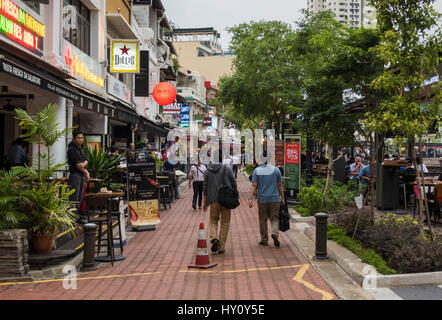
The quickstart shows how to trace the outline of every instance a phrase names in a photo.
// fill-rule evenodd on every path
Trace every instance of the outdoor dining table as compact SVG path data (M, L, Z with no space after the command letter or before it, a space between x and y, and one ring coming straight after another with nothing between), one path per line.
M97 193L88 193L84 196L87 198L106 199L106 210L102 211L106 214L106 222L108 234L107 237L107 256L101 256L95 257L95 260L101 262L108 262L119 261L124 260L126 256L119 255L115 256L113 248L112 217L112 213L110 210L110 200L116 198L124 196L126 194L123 192L101 192Z

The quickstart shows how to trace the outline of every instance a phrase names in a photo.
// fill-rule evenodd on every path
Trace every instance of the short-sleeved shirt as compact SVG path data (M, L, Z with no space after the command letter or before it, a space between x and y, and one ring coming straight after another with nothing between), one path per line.
M70 173L74 173L83 174L76 166L78 163L82 163L86 161L87 160L84 154L82 149L78 147L73 143L70 143L68 149L68 153L67 151L69 169Z
M362 179L362 177L370 177L370 166L368 165L366 166L365 166L361 169L358 177L364 186L368 186L369 182L368 180ZM374 173L374 177L376 177L376 169L375 167Z
M192 166L190 170L190 175L192 175L193 179L193 181L204 181L204 173L205 173L207 169L205 165L203 164L202 164L198 167L195 165Z
M280 202L280 198L278 186L278 183L282 181L281 173L279 169L273 166L269 165L263 165L255 169L252 176L252 182L257 183L258 187L258 203L271 203Z
M356 166L356 162L355 162L351 164L350 167L349 171L350 175L350 179L356 179L358 176L361 170L364 166L363 166L359 168L358 169L354 174L353 176L352 172L355 168Z

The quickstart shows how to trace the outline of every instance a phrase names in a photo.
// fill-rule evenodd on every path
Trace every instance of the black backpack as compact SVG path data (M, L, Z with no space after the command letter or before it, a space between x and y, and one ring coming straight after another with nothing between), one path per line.
M280 206L279 221L279 230L283 232L284 232L290 229L290 216L288 212L288 206L286 205L282 205Z
M239 198L239 194L237 190L232 188L228 182L227 181L226 172L226 168L227 167L223 166L222 173L223 178L223 182L221 185L219 192L218 198L218 202L219 204L227 209L234 209L240 205Z

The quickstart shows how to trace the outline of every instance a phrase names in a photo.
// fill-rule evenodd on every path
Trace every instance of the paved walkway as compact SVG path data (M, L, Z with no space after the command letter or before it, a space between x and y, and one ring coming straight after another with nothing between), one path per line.
M243 176L238 175L241 206L232 212L230 231L224 255L210 254L211 262L217 263L216 267L208 270L188 269L188 265L194 263L200 222L204 222L207 237L209 235L209 215L201 210L194 211L191 206L192 190L186 189L170 210L161 212L161 223L155 231L139 232L129 241L123 252L127 259L115 263L113 268L110 264L105 263L96 271L78 275L77 289L63 289L63 279L55 279L25 284L0 284L0 299L70 299L88 299L189 300L305 300L338 299L334 293L283 232L280 236L281 248L275 248L271 239L268 247L259 246L259 233L257 207L249 209L247 199L249 190L248 183Z

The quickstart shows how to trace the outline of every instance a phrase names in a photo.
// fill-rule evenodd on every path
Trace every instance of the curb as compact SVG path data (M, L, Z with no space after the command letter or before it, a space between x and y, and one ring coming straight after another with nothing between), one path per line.
M327 240L327 250L328 256L336 262L357 284L366 289L383 288L411 286L428 285L442 285L442 272L415 273L411 274L385 275L379 274L374 266L364 263L359 257L349 250L342 246L331 240ZM314 222L315 218L308 220L297 215L296 211L292 209L295 213L291 214L292 220L295 224L300 225L298 229L302 232L315 244L315 228L313 224L309 224L309 222Z

